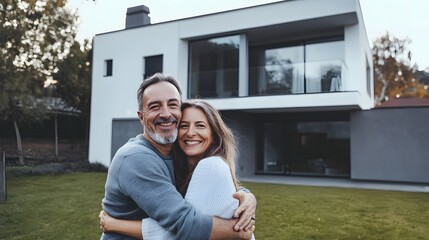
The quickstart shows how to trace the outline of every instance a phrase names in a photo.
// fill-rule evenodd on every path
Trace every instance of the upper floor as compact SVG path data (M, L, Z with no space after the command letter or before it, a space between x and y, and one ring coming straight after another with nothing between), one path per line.
M134 17L147 20L139 24L132 24L126 29L97 35L94 39L93 78L93 104L109 104L114 117L123 117L134 116L137 108L135 93L142 79L156 72L162 72L175 76L181 84L185 98L205 98L220 110L273 111L293 109L369 109L373 107L373 94L372 57L358 0L295 0L278 2L257 6L155 24L150 24L144 7L130 8L128 19ZM123 106L131 108L124 111ZM119 97L111 98L112 94Z

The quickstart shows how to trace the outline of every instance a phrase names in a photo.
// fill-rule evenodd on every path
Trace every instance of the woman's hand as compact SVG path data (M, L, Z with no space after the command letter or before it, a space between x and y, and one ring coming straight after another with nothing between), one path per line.
M112 231L112 226L114 226L114 220L116 220L109 215L103 210L101 210L99 215L100 221L100 229L104 232L108 232Z
M117 219L111 216L106 212L102 210L99 215L100 221L100 229L104 232L113 232L133 237L139 239L143 239L142 232L142 221L140 220L129 220Z

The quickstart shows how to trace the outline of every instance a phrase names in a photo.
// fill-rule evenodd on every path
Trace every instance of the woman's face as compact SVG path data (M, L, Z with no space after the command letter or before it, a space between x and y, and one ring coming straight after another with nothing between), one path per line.
M192 107L185 109L182 113L182 118L179 127L178 133L179 145L182 150L188 158L188 160L194 160L198 161L201 160L204 154L211 145L213 141L212 132L208 122L207 118L203 112L199 109Z

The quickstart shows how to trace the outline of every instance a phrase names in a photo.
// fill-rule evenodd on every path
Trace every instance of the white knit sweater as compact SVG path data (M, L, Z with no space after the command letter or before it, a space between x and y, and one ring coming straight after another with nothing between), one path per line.
M202 213L228 219L232 218L233 214L239 203L238 200L233 198L232 196L236 191L229 167L220 157L216 156L200 160L193 173L185 198L188 202L197 208ZM147 218L142 221L142 231L144 239L175 239L174 235L170 232L162 228L154 219Z

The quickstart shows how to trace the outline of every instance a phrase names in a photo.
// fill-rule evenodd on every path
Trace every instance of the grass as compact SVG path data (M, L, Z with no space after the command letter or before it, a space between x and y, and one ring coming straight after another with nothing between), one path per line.
M428 239L429 233L429 193L419 193L354 189L311 187L265 184L247 183L246 186L254 192L258 200L256 239L331 239L384 239L389 240L398 239Z
M7 204L0 204L0 239L99 239L100 237L98 214L101 209L101 200L104 194L104 185L106 177L106 173L72 173L70 174L35 176L10 176L8 173L7 188Z
M257 221L255 234L257 239L386 239L428 239L429 233L429 194L404 192L294 186L256 183L244 183L256 195L258 200ZM100 210L100 202L104 194L104 185L107 173L75 173L56 175L32 176L18 176L8 173L8 200L6 204L0 204L0 239L99 239L100 235L97 216Z

